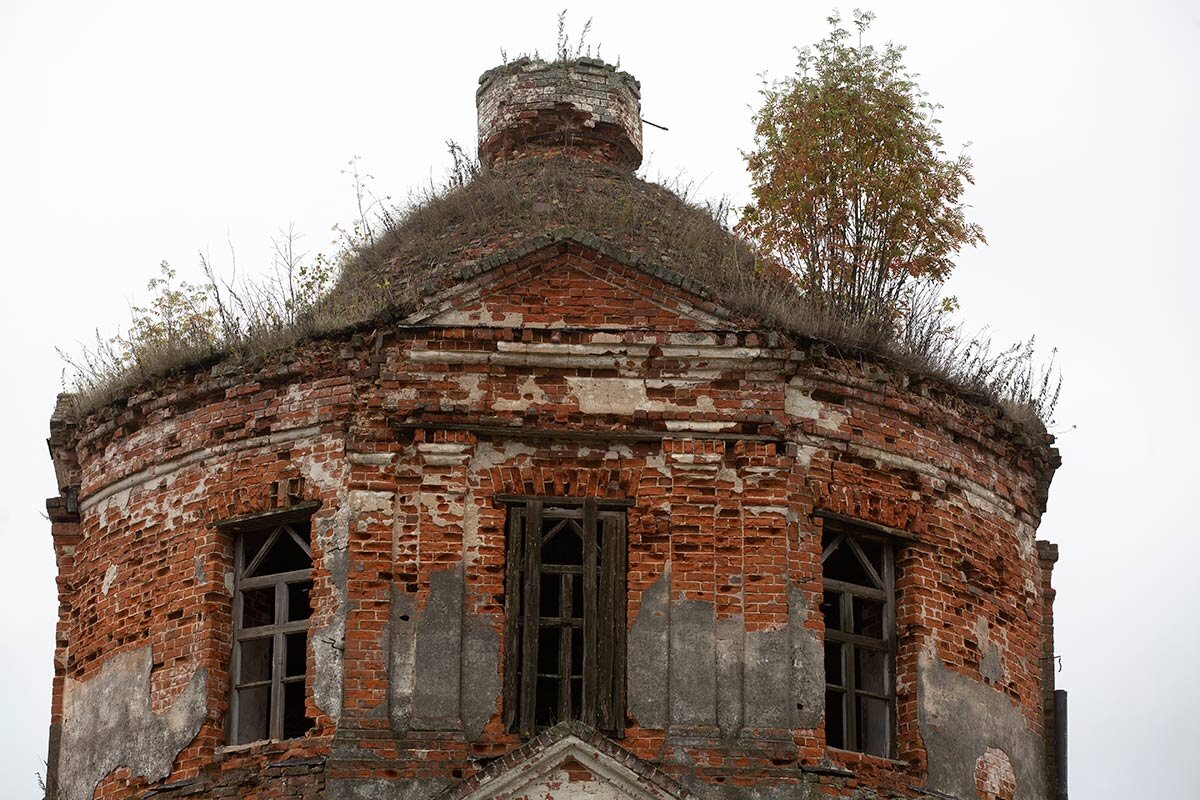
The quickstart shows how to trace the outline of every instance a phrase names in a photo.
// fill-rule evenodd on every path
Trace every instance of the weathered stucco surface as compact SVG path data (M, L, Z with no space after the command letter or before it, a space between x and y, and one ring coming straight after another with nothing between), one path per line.
M499 636L487 621L467 615L464 609L465 586L463 568L460 564L456 569L436 571L431 574L429 595L424 607L418 611L413 596L393 591L389 643L389 704L391 724L397 730L463 730L468 740L478 739L488 721L497 711L501 684L499 673Z
M346 590L348 575L347 540L348 535L346 513L340 510L333 518L327 529L318 529L316 535L322 542L324 553L323 566L330 576L333 593L333 610L328 624L313 631L311 638L315 667L313 686L313 698L316 705L333 719L338 719L341 713L343 660L346 614Z
M325 800L430 800L452 782L444 778L432 779L363 779L329 778L326 785Z
M670 573L668 569L643 595L640 610L628 633L628 696L630 712L643 727L665 729L673 726L716 726L725 737L736 737L745 730L766 731L813 727L819 723L823 712L823 649L815 633L803 625L809 613L801 592L793 587L788 594L788 624L777 629L746 631L741 615L717 619L711 603L688 600L669 601Z
M669 605L669 590L670 574L668 569L643 595L640 610L629 630L627 644L628 711L644 727L665 729L669 721L668 701Z
M116 768L125 767L135 776L157 781L168 776L175 758L197 734L204 719L207 682L207 670L197 669L175 703L163 714L152 711L150 698L151 648L147 646L109 658L98 673L85 682L66 680L57 788L63 800L88 800L101 780Z
M920 654L918 666L918 719L928 758L928 788L963 798L976 798L976 763L985 754L998 761L1002 754L1015 774L1015 800L1043 800L1047 795L1045 780L1044 745L1041 736L1029 730L1021 710L1002 692L947 669L930 647Z

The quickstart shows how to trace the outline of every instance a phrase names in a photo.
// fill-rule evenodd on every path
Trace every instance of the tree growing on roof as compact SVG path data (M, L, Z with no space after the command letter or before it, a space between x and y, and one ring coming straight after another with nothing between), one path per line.
M952 158L945 153L936 110L902 62L904 48L890 43L880 50L861 41L875 15L855 10L853 19L858 35L855 43L837 15L830 16L831 33L814 47L800 50L796 74L763 90L764 104L755 116L756 147L746 155L755 203L746 209L738 230L793 273L816 308L848 321L897 327L919 290L945 282L954 265L953 258L962 247L986 242L981 227L968 221L962 193L972 180L971 161L964 153Z

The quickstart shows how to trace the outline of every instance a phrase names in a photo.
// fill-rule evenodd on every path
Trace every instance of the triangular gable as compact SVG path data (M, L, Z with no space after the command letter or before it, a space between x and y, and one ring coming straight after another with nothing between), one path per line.
M731 328L730 314L715 303L708 291L694 282L663 268L646 269L639 261L590 238L566 235L539 241L535 249L526 248L510 257L500 256L466 271L459 282L431 299L404 321L410 324L568 328L646 328L660 330L706 330Z
M692 796L671 778L592 729L577 723L563 723L489 765L485 770L438 795L436 800L508 800L515 798L542 800L571 795L572 783L583 794L596 800L683 800Z

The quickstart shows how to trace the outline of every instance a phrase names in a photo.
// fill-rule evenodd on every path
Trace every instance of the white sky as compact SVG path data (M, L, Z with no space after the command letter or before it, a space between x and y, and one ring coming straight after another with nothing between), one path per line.
M1056 581L1060 686L1070 691L1071 787L1076 798L1167 797L1193 792L1200 647L1195 453L1200 447L1196 410L1198 167L1194 151L1200 114L1200 4L878 2L874 36L904 43L923 87L942 105L947 144L971 141L977 185L968 196L991 244L963 255L952 284L967 322L1007 341L1036 333L1041 344L1057 347L1066 383L1058 415L1063 462L1040 533L1062 546ZM0 784L6 797L33 797L45 754L56 605L52 549L42 501L56 491L44 440L63 365L54 352L119 327L164 258L196 281L198 249L207 248L225 265L228 236L244 268L268 264L270 235L294 222L311 250L329 249L330 227L353 217L353 194L341 169L357 154L380 192L398 196L445 173L447 138L473 146L475 80L506 51L553 50L557 3L191 3L77 3L0 0L0 244L8 290L0 294L5 393L0 515L0 625L5 653L0 662ZM571 6L570 33L594 16L591 40L643 81L643 116L671 130L646 129L649 177L685 172L706 196L749 197L739 149L749 148L760 73L783 76L793 65L792 47L820 39L831 3L654 4L610 2Z

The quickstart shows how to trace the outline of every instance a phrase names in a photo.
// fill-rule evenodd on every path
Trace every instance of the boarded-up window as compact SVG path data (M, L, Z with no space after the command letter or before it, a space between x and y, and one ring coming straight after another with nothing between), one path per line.
M579 720L618 738L623 734L625 706L625 611L626 503L552 498L507 498L506 645L504 713L507 727L526 736L565 720Z

